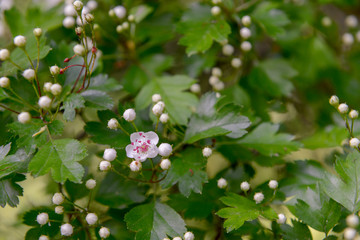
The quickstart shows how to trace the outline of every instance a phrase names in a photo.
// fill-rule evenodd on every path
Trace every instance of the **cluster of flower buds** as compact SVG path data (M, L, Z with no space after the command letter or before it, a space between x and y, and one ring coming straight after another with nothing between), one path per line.
M222 77L222 70L220 68L216 67L214 67L211 72L212 74L209 79L209 83L213 88L213 90L218 92L219 91L223 90L225 86L224 82L219 79Z
M356 239L354 238L358 235L357 232L356 228L357 228L359 224L359 218L357 215L353 214L349 215L348 215L346 219L347 228L345 228L344 233L344 239L349 240Z
M65 17L63 21L63 25L64 27L69 29L73 28L76 23L78 26L82 26L85 24L90 24L94 21L94 16L91 12L97 8L98 4L96 1L92 0L88 1L86 5L84 6L83 2L78 0L77 0L72 3L73 4L70 3L65 5L64 9L64 13Z
M211 14L216 17L217 15L218 17L221 13L222 12L220 6L219 6L222 2L222 0L212 0L212 4L214 5L211 9Z
M240 47L243 52L248 52L252 49L252 45L248 40L251 36L251 31L249 28L251 24L251 20L250 16L246 16L248 15L242 17L241 21L244 26L245 27L241 28L239 33L241 37L244 41L241 43Z
M354 35L353 30L356 29L358 26L358 20L356 16L352 15L349 15L345 17L345 25L352 31L347 32L342 35L342 42L345 47L349 48L355 43L355 37L357 41L360 42L360 31L357 31Z
M194 240L195 238L194 234L191 232L186 232L183 237L184 238L182 238L178 236L173 238L172 240ZM169 238L165 238L162 240L170 240Z
M153 94L152 97L152 101L154 104L152 108L152 111L155 116L159 117L159 121L164 124L168 122L169 121L169 117L168 113L164 113L165 108L165 104L162 100L162 98L160 94Z
M100 162L99 167L100 170L103 171L107 171L111 169L111 161L114 161L116 159L117 155L117 154L116 150L112 148L109 148L104 150L103 158L104 160Z
M109 16L113 18L117 21L120 21L120 24L117 25L116 30L119 34L129 29L130 27L130 23L135 23L135 16L131 14L129 15L127 15L127 10L124 6L120 5L117 6L109 10Z

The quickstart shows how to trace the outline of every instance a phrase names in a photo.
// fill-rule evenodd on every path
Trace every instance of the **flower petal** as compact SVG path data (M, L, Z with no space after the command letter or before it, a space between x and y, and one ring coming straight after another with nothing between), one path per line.
M152 146L151 147L148 151L147 154L148 159L149 158L155 158L158 154L158 148L154 145Z
M150 144L156 145L159 141L159 137L158 136L155 132L151 131L145 133L145 138L146 136L147 140L150 140Z
M131 143L132 142L134 142L142 137L140 136L142 136L145 134L142 132L135 132L134 134L133 132L130 136Z
M134 151L133 151L135 147L134 145L130 144L126 146L126 149L125 147L127 157L132 158L134 158Z

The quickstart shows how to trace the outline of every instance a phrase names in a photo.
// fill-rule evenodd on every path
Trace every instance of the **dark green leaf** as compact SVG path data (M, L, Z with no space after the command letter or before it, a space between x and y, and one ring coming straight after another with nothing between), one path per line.
M113 107L113 101L111 97L104 92L96 90L88 90L83 92L82 91L81 95L85 100L86 101L85 104L87 107L93 108L101 110L110 109Z
M290 225L285 224L281 225L281 230L285 233L283 234L284 240L312 240L312 236L310 231L306 224L300 222L295 220L292 220L293 227L288 226Z
M153 8L149 6L145 5L139 5L130 9L129 14L130 14L134 15L135 19L135 22L138 23L140 22L153 11Z
M15 174L17 175L12 175L7 177L0 180L0 206L5 207L6 203L7 204L12 207L16 207L19 203L19 201L18 196L22 196L23 194L23 190L21 186L16 183L17 182L25 180L25 176L21 174Z
M118 82L117 80L113 78L109 78L107 74L100 74L96 76L91 78L91 82L89 88L90 89L96 90L109 92L113 91L117 91L121 89L122 89L122 87Z
M75 109L79 109L85 107L85 101L83 97L79 94L72 93L66 97L62 107L61 106L61 110L64 110L63 118L67 121L72 121L75 119L76 113Z

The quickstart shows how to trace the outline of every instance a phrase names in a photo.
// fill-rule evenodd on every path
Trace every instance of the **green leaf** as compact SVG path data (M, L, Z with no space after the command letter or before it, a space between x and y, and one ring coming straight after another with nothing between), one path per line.
M342 127L334 126L330 126L324 129L318 129L311 137L307 138L306 138L301 142L303 143L305 148L312 149L323 148L327 148L340 146L342 141L347 138L348 134L348 132Z
M86 149L85 145L73 139L61 139L48 142L46 145L42 146L32 160L29 165L29 170L35 177L48 173L51 169L52 177L56 182L64 183L68 179L76 183L81 183L82 178L84 173L84 168L77 162L83 159L87 156Z
M204 95L203 95L197 107L197 111L191 118L187 129L185 135L184 141L188 143L193 143L197 141L205 138L212 137L220 135L226 135L233 138L238 138L242 136L247 133L246 128L250 126L250 122L248 118L244 116L241 116L237 108L233 104L229 104L219 109L216 109L217 97L216 99L215 93L209 93Z
M231 32L231 28L224 19L212 17L210 7L197 4L194 4L189 12L183 16L181 21L177 25L177 31L184 35L179 41L180 45L186 46L186 53L190 56L199 52L203 53L211 47L214 40L220 43L225 41Z
M76 113L75 109L85 108L85 99L79 94L72 93L65 98L63 105L60 110L64 110L63 117L66 121L72 121L75 119Z
M150 14L153 10L153 8L147 5L139 5L130 9L129 14L130 14L134 15L135 19L135 22L138 23L140 22Z
M188 77L183 75L177 75L173 76L167 76L154 78L151 82L144 86L135 99L136 109L143 109L147 107L151 102L151 96L156 93L160 94L166 106L165 109L169 114L171 120L176 123L186 125L189 118L191 114L191 108L196 106L197 102L198 102L197 98L194 94L187 92L183 91L189 89L191 85L195 82L194 79Z
M12 175L7 177L0 180L0 206L5 208L6 204L7 204L12 207L16 207L19 203L19 201L18 196L22 196L23 194L23 190L21 186L16 183L17 182L25 180L25 176L21 174L15 174L17 175Z
M181 216L168 206L164 204L158 202L152 203L138 206L129 211L125 216L125 220L127 224L128 229L136 232L135 240L157 240L162 239L168 236L173 237L182 236L186 232L185 223Z
M86 101L85 104L87 107L94 108L100 110L111 109L113 106L113 101L111 97L104 92L96 90L88 90L83 92L82 91L81 95L85 100Z
M276 134L279 129L279 125L275 124L267 123L263 123L258 126L251 132L247 134L244 138L238 141L238 143L244 146L255 149L262 154L268 156L272 156L278 154L285 154L296 150L302 146L299 142L292 141L294 137L290 134L280 133Z
M109 78L107 74L100 74L96 76L91 78L91 82L89 88L89 89L102 91L106 92L115 91L122 89L122 87L118 82L117 80L113 78Z
M172 165L165 179L160 183L163 188L167 188L172 186L178 183L180 192L185 196L188 197L192 191L196 193L202 193L202 184L207 182L207 173L203 170L206 165L206 161L204 159L200 150L192 148L189 148L184 151L177 157L172 160Z
M360 153L357 151L352 151L345 159L337 158L336 160L335 167L336 171L339 175L339 177L330 173L326 172L323 177L321 181L321 187L327 195L346 208L350 211L353 212L360 210L360 179L357 177L360 176Z
M1 179L13 173L26 172L27 168L27 166L32 156L33 152L28 153L23 149L18 149L15 154L9 155L0 159L0 179ZM9 144L5 146L1 146L0 153L2 155L10 149L10 144Z
M312 236L310 231L306 224L300 222L293 219L292 220L293 227L290 227L290 226L286 224L282 224L280 227L283 232L284 232L283 236L284 240L312 240Z

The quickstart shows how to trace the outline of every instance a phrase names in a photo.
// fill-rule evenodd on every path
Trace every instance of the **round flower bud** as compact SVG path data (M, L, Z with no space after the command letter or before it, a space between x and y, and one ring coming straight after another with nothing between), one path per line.
M224 82L220 81L218 82L214 85L213 84L213 89L216 91L222 91L224 88L225 87Z
M216 85L219 81L220 83L220 79L219 78L215 76L211 76L209 79L209 84L212 86Z
M331 26L332 22L332 20L328 17L326 16L322 18L321 22L324 27L328 27Z
M158 148L159 155L164 156L162 157L166 157L170 156L170 155L172 152L172 146L170 144L166 143L161 143Z
M39 238L39 240L49 240L48 236L44 235L41 235Z
M128 109L124 111L123 116L126 121L130 122L134 121L136 117L136 113L134 109Z
M63 22L63 26L68 29L72 28L73 26L74 28L75 23L75 19L73 17L69 16L68 16L64 18Z
M354 38L352 34L350 33L345 33L344 35L343 33L342 40L343 44L346 46L351 46L354 42Z
M339 98L335 95L331 96L331 98L329 99L329 103L333 106L338 106L339 104Z
M101 161L99 165L99 169L102 171L108 171L111 167L111 163L108 161Z
M141 170L142 169L142 165L140 161L132 161L129 166L130 170L134 172L137 172Z
M125 31L126 30L129 28L129 23L128 22L124 22L122 25L122 27Z
M68 223L64 223L66 224L61 225L60 230L61 235L64 236L71 236L73 233L73 228L71 224Z
M232 45L228 44L227 44L223 46L222 49L222 53L227 56L229 56L233 54L234 52L234 47Z
M124 29L123 29L122 25L118 25L116 28L117 33L121 33Z
M114 9L110 9L108 13L110 17L115 17L115 13Z
M23 48L21 47L25 47L26 43L26 38L24 36L20 35L18 37L17 35L14 39L14 44L18 47Z
M157 116L160 116L163 112L164 108L160 103L159 105L158 103L154 105L152 109L153 114Z
M355 238L357 232L356 231L354 228L348 228L350 227L346 228L345 227L344 234L344 238L347 240L351 240Z
M356 17L357 16L351 15L350 15L345 18L345 22L346 26L350 28L354 28L358 25L358 21Z
M35 77L35 71L32 69L28 69L24 70L23 74L22 74L24 78L30 81L32 81Z
M241 49L245 52L249 52L252 48L252 46L250 42L246 41L244 41L243 43L242 41L240 48L241 46Z
M42 35L42 29L40 28L35 28L33 31L34 36L38 38Z
M247 39L251 37L251 32L249 28L245 27L244 27L240 29L240 36L245 39Z
M241 21L243 25L248 27L249 26L251 25L251 17L246 15L247 16L243 16L241 20Z
M52 100L47 96L43 96L41 97L40 97L38 101L38 106L39 104L40 108L46 109L51 107L51 104Z
M91 11L95 10L98 6L98 4L95 0L91 0L87 2L86 7Z
M62 193L55 193L52 198L52 202L56 205L59 205L63 203L65 199L65 198Z
M211 13L213 16L217 16L220 15L221 11L221 8L217 6L215 6L211 8Z
M81 11L83 7L83 3L81 1L77 0L73 2L74 9L77 11Z
M231 63L232 67L237 68L239 68L242 64L242 63L241 59L237 58L233 58L231 61Z
M117 6L112 10L114 10L114 14L115 14L117 18L122 19L125 17L127 12L125 7L121 6Z
M167 123L169 119L169 115L166 113L162 113L164 114L161 114L159 119L161 123L165 124L166 123Z
M160 164L161 169L166 170L167 170L171 167L171 163L169 159L162 159L161 163Z
M256 203L257 204L261 203L264 199L264 197L263 193L259 192L260 193L255 193L254 198L254 199Z
M98 218L96 214L94 213L88 213L85 219L86 221L89 225L93 225L97 223L96 222L98 221Z
M171 240L182 240L181 237L175 237Z
M45 92L50 92L51 90L52 83L50 82L46 82L45 84L44 82L44 87L43 88Z
M67 16L76 16L77 12L76 14L76 10L75 10L73 5L69 4L67 4L66 6L65 4L64 11L64 15Z
M50 89L51 93L55 96L59 95L62 91L62 86L60 84L56 83L54 84L50 87Z
M19 122L24 124L27 123L31 121L31 116L29 112L21 112L18 116L18 120Z
M160 99L162 99L160 94L153 94L152 96L152 100L155 104L156 103L160 101L162 100Z
M10 57L10 53L8 49L1 49L0 52L0 59L1 61L5 61L9 59Z
M349 109L347 104L343 103L338 106L338 111L342 114L346 114L347 113Z
M199 84L197 83L193 84L192 84L190 88L190 90L192 93L199 94L201 92L201 88Z
M74 53L79 56L84 56L85 54L85 49L82 45L78 44L74 46L73 49Z
M47 223L49 219L49 217L47 213L41 213L37 215L36 221L41 225L43 225Z
M0 87L5 88L9 87L10 83L10 79L6 77L1 77L0 80Z
M277 223L280 224L284 224L285 223L287 219L285 215L281 213L279 214L278 215Z
M59 74L60 72L60 68L58 66L54 65L55 66L51 66L50 69L50 73L54 76Z
M359 114L360 113L356 110L352 110L349 112L349 116L351 119L355 119L358 118Z
M215 67L213 68L212 69L212 75L217 77L221 77L222 75L222 70L220 68L216 67Z
M112 161L116 159L117 155L117 153L115 149L109 148L110 149L105 149L103 156L104 160L108 161Z
M350 147L357 148L359 146L360 142L360 140L357 138L351 138L349 142Z
M184 235L184 240L194 240L195 238L194 234L191 232L186 232Z
M107 126L109 129L113 129L114 130L118 129L119 125L119 123L117 119L113 118L109 120Z
M356 228L359 224L359 219L357 215L353 214L349 215L346 218L346 224L350 227Z
M250 189L250 184L246 181L245 181L241 183L240 186L241 190L246 192L247 191Z
M64 207L62 206L56 206L55 209L55 213L58 214L63 214L64 212Z
M135 16L131 14L131 15L128 16L128 21L130 22L134 22L135 20Z
M88 179L90 180L87 180L85 184L86 188L90 190L95 188L96 186L96 180L92 179Z
M222 178L220 178L219 180L218 178L217 185L220 189L223 189L227 187L227 183L228 184L226 179Z
M273 180L269 181L269 182L268 186L269 184L269 188L274 189L276 189L278 186L278 182L276 180Z
M208 147L205 147L204 149L203 147L202 154L204 157L210 157L212 154L212 149Z
M110 231L109 229L105 227L101 227L99 231L99 236L102 238L108 238L110 235Z
M85 17L86 22L91 23L94 21L94 17L93 14L89 13L87 13L86 12Z

